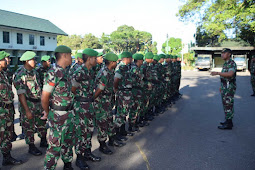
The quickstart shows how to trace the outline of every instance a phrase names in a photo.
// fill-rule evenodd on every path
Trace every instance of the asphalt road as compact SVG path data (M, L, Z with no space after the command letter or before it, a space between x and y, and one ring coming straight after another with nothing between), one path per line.
M102 161L98 163L87 162L92 169L135 169L140 170L153 169L167 170L165 169L178 170L250 170L255 169L255 112L254 110L255 98L250 96L251 90L249 73L238 72L237 83L237 91L235 97L235 107L234 126L233 130L228 130L224 131L217 129L218 123L224 119L224 115L219 92L219 88L220 82L219 77L211 77L208 72L182 72L181 92L184 96L173 107L168 109L165 113L155 118L148 127L142 128L141 131L127 141L127 145L121 148L113 148L114 154L110 156L101 154L98 150L99 145L94 134L92 145L93 154L102 156ZM43 160L44 156L35 157L28 154L28 148L25 144L24 140L13 142L13 149L12 154L17 158L24 160L26 162L19 166L8 166L1 169L22 170L36 170L43 169ZM59 159L57 169L62 169L63 163ZM17 122L15 129L19 134L20 128ZM36 134L36 144L39 145L39 140ZM75 161L73 161L73 168L78 169L75 165Z

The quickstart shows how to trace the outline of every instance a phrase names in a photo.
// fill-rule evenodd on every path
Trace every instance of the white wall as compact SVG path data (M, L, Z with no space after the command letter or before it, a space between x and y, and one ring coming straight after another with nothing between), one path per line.
M11 50L22 50L41 51L54 51L57 45L57 35L48 33L43 33L34 31L30 31L19 29L12 29L4 27L0 27L0 49ZM6 31L10 33L10 43L3 43L3 31ZM23 44L17 44L17 33L22 33L23 37ZM29 45L29 34L35 35L34 36L34 45ZM44 36L45 38L45 46L41 46L40 43L40 36Z

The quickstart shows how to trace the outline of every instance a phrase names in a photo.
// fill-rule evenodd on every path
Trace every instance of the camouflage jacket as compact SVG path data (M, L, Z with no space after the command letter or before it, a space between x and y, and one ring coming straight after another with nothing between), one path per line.
M39 77L39 75L35 69L34 69L30 71L24 68L26 67L22 66L20 69L19 68L15 74L13 82L18 94L25 94L26 98L39 99L41 98L41 83Z
M220 77L221 81L221 88L222 90L229 89L234 89L235 91L236 87L236 71L237 67L235 62L231 59L227 60L229 61L225 61L225 63L223 65L222 72L221 70L222 73L232 71L234 72L234 76L229 78L223 77L222 76Z
M71 104L73 104L73 94L71 91L72 86L71 83L70 69L69 67L65 68L65 69L56 64L56 65L57 66L50 68L46 75L43 88L43 91L47 91L47 92L51 93L51 100L52 104L59 106L68 106Z
M103 63L101 64L96 64L96 66L92 68L94 69L96 76L98 73L104 65Z
M160 63L156 63L154 66L157 73L158 80L161 82L164 82L165 74L163 65Z
M8 79L9 83L12 85L13 76L14 72L13 71L10 67L11 66L7 66L6 70L4 70Z
M113 87L114 79L114 75L113 71L110 71L107 66L104 65L99 71L96 77L95 83L99 89L103 90L99 96L98 96L97 100L101 99L102 98L106 98L110 99L110 98L113 94Z
M95 85L95 76L96 78L95 71L92 69L88 70L84 63L74 72L74 73L72 77L72 86L77 87L76 93L76 97L90 98L94 97L93 96Z
M152 63L150 63L144 62L141 67L140 69L142 74L144 75L144 80L143 78L145 86L148 87L149 84L153 85L154 83L158 83L158 80L157 73Z
M253 75L255 75L255 61L251 61L250 66L250 73Z
M171 74L170 65L169 67L170 63L164 62L162 66L163 66L164 70L164 76L165 74L164 81L166 82L170 82L171 78Z
M131 65L126 65L125 63L121 62L117 65L117 67L116 68L114 77L117 78L121 79L120 80L118 85L118 89L120 90L127 89L131 89L132 87L132 79L131 70L130 72Z
M70 71L70 75L73 76L74 72L82 65L77 64L79 63L75 63L71 66Z
M47 74L47 72L50 68L51 67L44 69L46 68L44 68L41 66L37 68L36 71L38 72L40 81L42 86L43 86L46 74Z
M0 97L1 101L0 102L10 103L13 102L14 95L12 90L12 86L9 82L5 72L3 71L1 71L0 74Z
M144 85L143 79L143 75L140 71L140 68L134 63L132 63L131 66L131 70L132 84L133 82L132 87L133 87L137 88L142 90L142 89Z

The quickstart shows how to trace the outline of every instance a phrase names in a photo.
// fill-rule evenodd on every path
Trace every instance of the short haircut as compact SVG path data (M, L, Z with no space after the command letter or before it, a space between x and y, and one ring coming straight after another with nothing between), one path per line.
M87 60L89 56L86 54L82 54L82 58L84 62L84 64Z

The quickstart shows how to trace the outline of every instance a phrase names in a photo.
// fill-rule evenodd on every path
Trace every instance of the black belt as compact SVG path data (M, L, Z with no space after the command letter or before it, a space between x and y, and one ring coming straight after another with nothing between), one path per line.
M42 100L40 99L27 98L29 97L25 98L29 101L34 102L40 102Z
M8 104L3 102L0 102L0 107L2 107L6 109L10 109L13 105L13 103Z
M73 110L73 104L71 104L67 106L59 106L51 104L50 103L50 107L54 110L59 111L68 111Z
M123 88L118 90L122 91L131 91L133 89L131 88Z
M89 98L79 97L75 97L75 100L81 102L93 102L95 100L93 98Z

